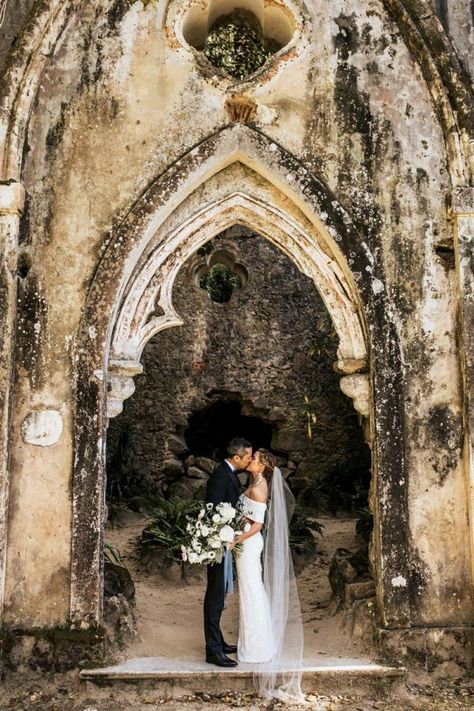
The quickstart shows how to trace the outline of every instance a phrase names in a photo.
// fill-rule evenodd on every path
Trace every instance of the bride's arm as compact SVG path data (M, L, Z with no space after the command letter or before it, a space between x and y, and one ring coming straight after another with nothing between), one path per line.
M230 545L230 549L232 550L236 544L241 543L247 539L251 537L257 533L262 529L263 525L262 523L253 522L249 530L244 533L238 535Z

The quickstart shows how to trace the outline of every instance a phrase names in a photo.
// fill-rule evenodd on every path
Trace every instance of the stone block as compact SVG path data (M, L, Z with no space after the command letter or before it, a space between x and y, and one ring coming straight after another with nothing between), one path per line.
M294 428L290 429L284 428L277 430L273 433L271 445L274 450L287 452L300 449L304 450L307 449L308 442L303 431Z
M166 459L163 464L163 472L167 478L172 479L176 479L183 475L184 471L183 463L176 459Z
M187 474L186 476L192 479L203 480L207 481L209 474L197 466L192 466L187 469ZM196 462L197 465L197 459Z
M170 434L167 439L167 444L169 451L176 455L181 456L188 452L188 448L186 442L184 438L176 434Z
M197 457L195 460L195 465L201 469L211 475L216 466L216 462L210 458L202 457Z
M129 570L125 567L112 562L106 558L104 562L104 596L111 597L121 594L128 600L133 600L135 596L135 587Z
M345 604L349 605L356 600L360 600L370 598L375 596L375 580L367 580L369 581L355 582L346 584L345 589Z

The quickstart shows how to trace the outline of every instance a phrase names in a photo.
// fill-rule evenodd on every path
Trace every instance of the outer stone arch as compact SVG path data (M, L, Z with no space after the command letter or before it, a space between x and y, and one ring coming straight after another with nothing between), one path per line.
M191 228L186 251L179 242L173 243L168 229L161 243L153 243L159 230L174 218L187 199L231 166L241 166L280 193L289 217L299 214L304 225L310 225L313 247L319 246L333 263L334 292L341 300L340 313L345 313L344 299L358 316L360 333L353 343L359 347L367 336L373 405L372 439L375 487L373 499L376 523L375 552L380 620L382 624L405 624L410 617L404 587L390 585L390 580L408 577L406 489L403 452L403 408L401 384L398 380L400 358L397 333L390 319L390 309L383 285L383 271L375 256L328 188L309 171L307 167L263 135L237 125L213 136L190 151L152 184L110 239L89 290L78 345L73 487L73 521L71 603L71 619L79 626L85 622L100 623L102 615L102 545L104 498L104 460L107 389L114 391L113 377L130 377L130 368L141 368L132 353L120 353L119 346L127 343L127 335L145 329L134 345L136 355L140 354L146 334L146 314L152 303L159 283L154 283L145 269L154 248L168 244L169 274L173 275L198 243ZM263 232L277 244L279 238L267 227L269 210L263 220L258 217L258 202L252 200L248 192L234 189L218 214L224 222L217 221L204 240L228 221L242 220ZM132 295L141 295L142 316L120 331L127 320L124 306ZM298 264L298 252L309 238L304 229L286 250ZM164 297L166 326L178 322L165 288ZM390 413L385 411L383 396L386 387L390 387ZM161 328L156 320L148 332L148 337ZM350 269L345 255L355 254ZM196 214L188 215L188 228L196 218ZM364 315L371 328L365 332ZM138 288L140 274L147 276ZM372 367L375 352L377 357L377 368Z
M338 355L340 359L367 362L366 331L362 314L351 297L356 291L346 278L336 260L321 247L310 231L310 225L302 224L280 212L275 205L264 201L261 196L232 190L229 193L214 200L197 213L193 213L186 222L170 232L165 242L151 247L148 258L131 277L122 301L112 337L107 381L118 384L118 372L123 377L122 401L134 391L127 379L127 365L131 377L136 373L144 346L158 332L171 326L181 325L182 321L173 307L171 297L174 282L180 268L195 251L218 233L237 223L253 229L276 245L294 261L300 270L314 280L331 316L340 340ZM107 414L110 418L119 412L119 393L116 386L108 398ZM162 315L152 317L156 304L163 311ZM179 250L179 257L174 256Z

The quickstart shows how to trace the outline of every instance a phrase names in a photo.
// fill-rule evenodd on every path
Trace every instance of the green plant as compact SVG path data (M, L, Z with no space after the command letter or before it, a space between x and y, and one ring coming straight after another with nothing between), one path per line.
M196 515L202 507L202 502L175 498L159 501L150 515L151 521L142 532L140 542L141 553L142 557L155 557L165 569L169 569L173 564L180 564L183 579L185 575L185 565L182 559L181 545L188 540L189 535L186 529L187 517Z
M104 560L114 565L127 569L127 568L118 549L110 544L104 543Z
M306 433L309 440L311 440L313 436L313 426L316 425L317 420L317 416L315 410L315 398L310 399L306 393L304 399L305 404L303 408L302 407L302 412L306 419Z
M358 518L356 524L356 532L360 539L365 542L368 542L373 529L373 515L368 507L364 507L356 511Z
M227 74L238 80L242 80L253 73L261 67L276 48L267 44L263 36L261 30L247 13L237 11L221 18L211 27L203 49L203 54L213 66L223 69Z
M370 470L367 462L357 462L341 463L331 469L304 490L304 503L311 508L336 515L339 510L354 513L365 508L367 504L368 490L370 479Z
M240 277L232 272L225 264L217 263L212 266L207 275L201 278L199 284L202 289L206 290L213 301L219 303L224 303L229 301L235 289L241 288L242 284Z
M299 554L310 554L316 550L316 544L314 539L314 535L323 536L324 525L315 520L310 514L307 509L297 504L290 523L289 536L289 542L290 548Z

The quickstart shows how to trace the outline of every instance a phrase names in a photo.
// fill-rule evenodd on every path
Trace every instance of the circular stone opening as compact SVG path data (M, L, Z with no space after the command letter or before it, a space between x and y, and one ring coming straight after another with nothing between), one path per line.
M273 55L290 42L295 32L295 21L288 9L282 5L267 6L262 0L211 0L207 3L197 3L192 5L184 17L182 28L183 36L187 43L202 54L215 68L237 80L242 80L251 75L264 65L268 58Z

